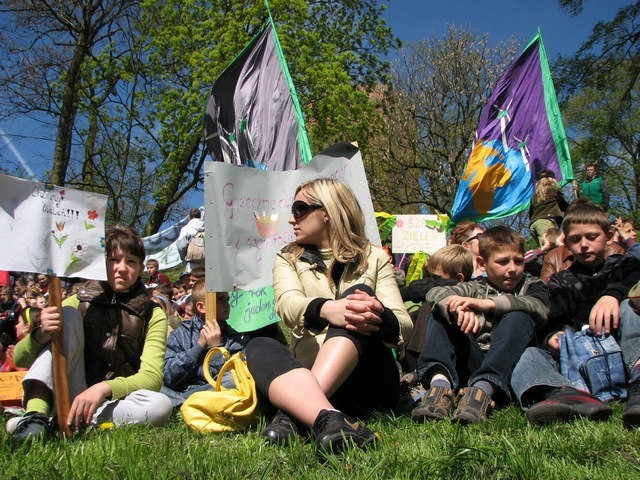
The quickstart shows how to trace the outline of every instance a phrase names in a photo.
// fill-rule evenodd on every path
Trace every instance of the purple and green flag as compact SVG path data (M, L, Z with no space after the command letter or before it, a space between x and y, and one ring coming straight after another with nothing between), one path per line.
M281 47L271 17L263 28L215 81L206 106L204 131L206 147L213 160L259 168L264 170L277 171L296 169L311 160L311 152L302 113Z
M527 209L534 191L535 174L544 169L552 170L561 187L574 179L571 158L546 55L540 31L538 32L520 55L507 69L498 81L487 105L481 115L474 144L458 187L451 214L452 221L471 220L480 221L506 217Z

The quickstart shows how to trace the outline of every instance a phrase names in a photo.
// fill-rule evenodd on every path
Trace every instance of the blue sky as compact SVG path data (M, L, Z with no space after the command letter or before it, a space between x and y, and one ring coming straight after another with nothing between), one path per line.
M560 54L571 55L588 36L597 21L612 19L621 6L629 4L631 0L585 0L585 9L578 17L572 17L558 6L558 0L391 0L388 4L385 16L395 35L406 43L432 37L441 37L451 25L468 28L479 34L488 33L491 44L506 40L512 36L524 43L528 41L540 26L548 56L551 62ZM19 157L35 172L38 180L42 180L43 172L50 167L55 133L48 132L40 126L14 120L8 122L0 120L0 152L3 162L19 163ZM202 192L195 192L189 202L196 204L202 197Z
M552 63L559 54L568 55L574 53L588 36L597 21L607 21L613 18L621 6L630 4L630 0L585 0L583 12L576 17L571 17L568 12L561 9L557 0L391 0L384 15L395 34L404 42L415 42L428 37L441 37L451 25L467 27L479 34L489 33L489 42L494 43L506 40L512 36L524 43L531 39L540 26L548 57Z

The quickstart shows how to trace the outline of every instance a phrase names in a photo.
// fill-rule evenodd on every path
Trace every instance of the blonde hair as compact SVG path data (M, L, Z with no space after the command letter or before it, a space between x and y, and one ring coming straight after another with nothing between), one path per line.
M439 249L430 256L428 262L428 269L431 274L440 266L445 274L450 278L455 279L459 273L463 273L465 281L470 279L474 271L474 255L459 244L452 244Z
M365 234L365 224L363 211L352 190L343 182L329 178L320 178L303 183L297 187L295 194L302 192L306 197L310 204L322 207L328 216L329 241L333 256L338 263L352 264L357 275L365 271L370 243ZM298 259L305 249L301 245L294 243L289 245L288 250Z
M535 189L534 193L533 202L535 204L543 202L547 200L551 200L556 196L559 189L558 183L555 178L549 177L544 177L539 180L535 185Z
M191 300L195 309L196 302L205 302L206 286L206 282L204 278L200 278L202 279L197 280L192 288L191 293Z

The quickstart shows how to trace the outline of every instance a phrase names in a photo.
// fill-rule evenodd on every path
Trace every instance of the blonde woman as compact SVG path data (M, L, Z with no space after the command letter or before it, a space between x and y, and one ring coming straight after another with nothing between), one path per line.
M383 249L372 245L365 236L363 212L352 191L344 183L331 179L318 179L299 185L296 191L290 220L296 239L277 255L274 267L274 291L277 312L292 332L292 350L272 339L261 337L251 340L247 346L247 359L258 388L279 411L262 434L269 442L280 444L290 441L305 426L311 427L317 449L323 451L338 451L350 440L363 448L374 441L374 434L363 424L352 420L344 414L363 417L373 410L394 407L399 397L399 374L392 351L412 330L412 323L404 307L388 256Z

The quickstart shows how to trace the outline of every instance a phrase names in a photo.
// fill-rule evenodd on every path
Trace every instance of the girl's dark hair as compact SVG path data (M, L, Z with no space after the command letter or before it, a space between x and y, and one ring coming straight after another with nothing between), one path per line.
M138 258L141 264L143 263L146 256L145 249L142 239L135 229L127 226L115 225L107 230L105 241L105 252L107 256L112 255L119 250L125 252Z

